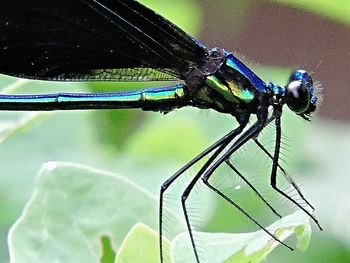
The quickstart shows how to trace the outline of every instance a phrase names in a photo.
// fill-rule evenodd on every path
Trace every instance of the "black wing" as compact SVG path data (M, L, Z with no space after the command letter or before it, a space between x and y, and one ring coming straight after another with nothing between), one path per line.
M0 73L20 77L53 80L103 80L136 81L182 79L189 66L194 64L199 65L205 61L208 55L208 50L196 40L167 20L139 3L131 0L0 0Z

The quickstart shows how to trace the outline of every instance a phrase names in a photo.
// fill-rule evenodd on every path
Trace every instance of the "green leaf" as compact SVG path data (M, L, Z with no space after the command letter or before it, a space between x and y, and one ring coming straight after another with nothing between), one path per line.
M318 1L312 0L273 0L273 1L300 8L322 15L330 18L341 23L350 24L350 15L349 17L350 9L350 2L347 0L316 0Z
M102 236L101 239L102 248L102 252L101 263L113 263L115 260L115 256L116 254L112 246L112 244L110 238L107 236Z
M155 228L157 227L158 203L157 197L124 177L81 166L68 163L50 162L45 164L39 174L34 193L21 216L12 228L9 235L9 242L11 262L97 262L102 258L101 237L109 236L115 252L133 225L139 222L143 222ZM182 226L175 215L171 215L173 220L172 226L181 230Z
M159 254L159 237L158 233L146 225L139 223L132 228L123 242L119 251L115 262L121 263L136 262L150 262L155 263L160 261ZM170 244L168 240L164 239L164 246L169 248ZM165 262L169 262L170 258L165 258Z
M200 254L201 262L219 263L223 262L227 263L248 262L255 263L263 261L269 253L280 244L269 236L264 231L260 230L252 233L235 234L219 233L210 233L196 232L195 235L196 240L200 240L200 251L205 253L205 255ZM271 225L267 228L270 232L275 234L282 242L293 234L297 237L297 248L303 251L307 248L311 235L311 229L308 217L302 211L298 211L279 220ZM171 250L175 262L192 262L194 259L187 231L177 236L173 241Z

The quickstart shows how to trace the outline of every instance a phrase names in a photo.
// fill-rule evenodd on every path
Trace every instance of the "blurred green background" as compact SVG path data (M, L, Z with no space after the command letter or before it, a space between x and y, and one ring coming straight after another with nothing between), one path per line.
M290 253L281 248L271 254L266 262L350 262L350 231L349 180L350 128L349 90L350 36L350 4L347 0L291 1L268 1L220 0L216 1L174 0L160 1L144 0L143 2L171 20L211 48L217 46L243 55L247 60L257 62L251 65L266 81L274 80L283 85L291 69L304 68L314 72L314 78L322 83L324 99L319 111L311 123L288 115L284 121L286 133L297 161L293 162L293 177L302 184L303 191L316 208L316 215L325 229L322 233L315 228L309 248L305 253ZM11 113L5 112L0 115L0 135L3 141L0 147L0 262L8 262L7 232L21 213L33 190L36 174L44 162L54 160L76 162L122 174L141 184L145 184L146 188L157 194L162 181L171 175L183 164L236 125L229 116L192 109L182 109L166 115L136 111L124 111L58 112L46 114ZM43 93L63 91L137 89L149 86L157 86L163 83L139 84L75 84L26 81L0 76L1 88L14 93L30 92ZM208 228L232 229L232 221L219 218L220 212L208 224Z

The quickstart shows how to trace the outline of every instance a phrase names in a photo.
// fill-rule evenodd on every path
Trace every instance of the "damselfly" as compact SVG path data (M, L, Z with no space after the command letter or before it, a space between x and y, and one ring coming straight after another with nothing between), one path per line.
M163 207L164 195L168 188L190 168L204 158L208 158L187 185L181 197L182 208L196 260L199 263L198 251L191 226L186 202L196 184L201 181L210 189L236 208L274 239L289 248L222 191L211 183L210 178L221 165L227 165L231 172L239 175L273 213L280 215L254 186L235 167L229 160L242 146L251 140L272 162L270 184L275 191L305 212L322 229L310 211L277 186L276 172L280 170L303 201L312 209L311 205L304 197L298 187L279 164L281 141L281 114L284 105L304 119L309 120L317 105L317 98L314 92L313 80L307 71L299 70L292 72L286 85L282 87L271 82L266 83L262 80L234 55L220 48L209 49L164 18L137 2L130 0L61 0L55 1L33 0L1 0L0 5L0 73L21 78L57 81L181 81L177 85L132 91L104 93L66 93L31 95L0 95L0 111L37 111L103 109L126 109L137 108L145 111L166 112L187 106L203 109L213 109L221 113L233 115L239 125L185 165L162 185L160 192L159 223L160 241L160 258L163 263ZM259 133L269 124L275 122L275 139L274 149L271 154L258 140ZM256 115L256 122L249 126L248 122L252 115Z

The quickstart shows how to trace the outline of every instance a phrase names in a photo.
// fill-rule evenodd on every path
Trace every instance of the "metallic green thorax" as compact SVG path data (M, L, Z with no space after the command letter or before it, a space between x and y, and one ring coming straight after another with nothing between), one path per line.
M237 99L227 86L222 83L216 76L212 75L206 78L206 83L210 88L214 89L220 93L226 100L233 102L237 102Z
M236 102L240 101L248 103L252 101L254 98L254 92L245 87L236 84L234 80L228 80L226 79L222 81L217 77L215 75L211 75L206 78L206 84L220 93L227 101Z
M237 73L235 71L230 65L226 63L222 69L214 75L207 76L205 79L205 86L209 87L211 92L206 91L205 88L198 92L197 97L206 102L210 104L216 104L217 107L223 109L227 107L227 104L236 104L245 103L247 104L253 101L255 97L254 91L242 82L236 80ZM213 90L223 98L220 99L216 98L209 94L213 94ZM226 104L226 106L223 105Z

